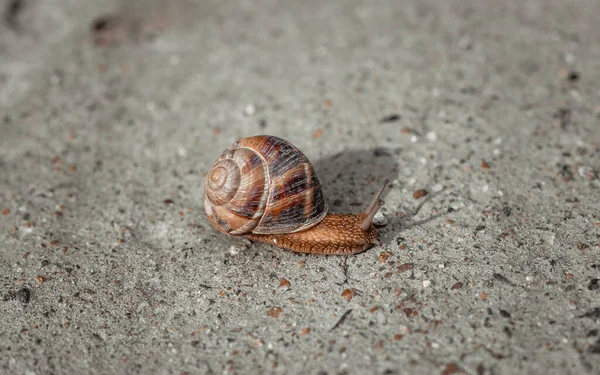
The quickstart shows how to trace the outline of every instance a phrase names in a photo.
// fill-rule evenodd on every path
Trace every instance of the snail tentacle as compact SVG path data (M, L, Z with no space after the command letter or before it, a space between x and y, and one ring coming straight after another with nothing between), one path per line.
M385 188L389 182L389 179L386 179L383 184L379 191L367 208L364 213L366 216L365 220L362 222L361 227L364 231L368 230L371 224L374 217L378 211L384 204L385 202L380 199L382 195Z

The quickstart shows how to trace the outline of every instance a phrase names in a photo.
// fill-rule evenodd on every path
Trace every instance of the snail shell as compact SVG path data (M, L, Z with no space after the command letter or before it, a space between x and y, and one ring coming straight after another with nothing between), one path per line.
M328 213L328 208L322 195L320 182L310 162L303 153L288 141L274 136L255 136L242 139L230 145L215 162L209 171L204 195L206 212L211 223L219 230L225 233L237 235L251 234L271 234L292 233L306 230L320 223Z

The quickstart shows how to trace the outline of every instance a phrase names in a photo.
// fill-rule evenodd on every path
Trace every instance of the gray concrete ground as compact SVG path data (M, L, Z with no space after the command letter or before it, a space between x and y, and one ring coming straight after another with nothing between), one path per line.
M389 1L150 1L3 0L0 31L0 374L220 374L415 374L600 374L600 3L594 0ZM335 212L360 212L386 176L393 180L383 212L388 224L380 229L382 245L351 257L301 255L219 234L207 223L201 198L206 170L225 147L238 138L261 133L277 135L292 141L312 160L324 186L325 197ZM418 199L420 188L430 193Z

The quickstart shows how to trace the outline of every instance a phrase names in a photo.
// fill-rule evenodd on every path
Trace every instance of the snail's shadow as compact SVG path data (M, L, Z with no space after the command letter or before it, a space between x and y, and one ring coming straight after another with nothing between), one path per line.
M373 149L345 151L313 161L313 166L321 182L324 197L331 213L358 213L365 209L371 201L386 178L392 181L397 180L400 169L398 160L402 150L378 147ZM422 225L443 216L446 212L439 213L418 221L414 220L424 205L441 192L425 196L417 205L411 207L393 206L387 205L381 208L388 221L386 228L380 229L381 238L384 242L392 240L400 230L404 230L415 226ZM382 197L383 201L391 189L402 188L395 183L387 188Z
M386 178L392 181L397 177L400 168L393 153L399 154L400 150L394 150L386 148L376 148L368 150L355 150L345 151L314 161L313 166L321 184L324 197L329 207L329 211L335 213L357 213L366 208Z

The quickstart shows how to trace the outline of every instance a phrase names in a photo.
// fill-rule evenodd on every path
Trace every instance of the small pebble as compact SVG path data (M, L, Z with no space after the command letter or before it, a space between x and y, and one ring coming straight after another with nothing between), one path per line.
M377 227L383 227L387 225L388 224L388 220L381 211L378 211L375 215L372 222L373 222L373 225Z
M429 280L424 280L422 283L423 287L426 288L430 286L431 286L432 282Z
M244 111L244 115L249 116L251 116L255 114L256 112L256 108L254 104L249 104L245 107Z
M442 191L444 187L442 184L436 184L431 187L432 192L436 193Z
M579 166L577 170L579 175L584 178L589 178L587 179L592 180L595 178L595 174L594 169L588 166L582 165L583 166Z
M20 226L20 230L25 234L29 234L33 231L33 227L26 226L22 226L21 228Z
M446 267L445 266L442 262L441 264L438 264L438 268L442 269Z
M243 251L248 249L251 247L251 243L250 241L246 242L244 241L243 243L239 244L231 245L230 249L229 247L229 252L231 255L235 255L239 254L240 251Z
M457 210L465 207L466 206L464 202L460 201L456 201L452 203L451 202L450 206L452 209Z
M437 136L436 132L432 131L426 134L426 139L430 141L431 142L436 142L437 140Z
M574 55L571 53L566 53L565 56L565 62L569 64L573 64L575 61L575 55Z
M312 137L313 139L317 139L321 137L323 135L324 131L322 129L318 129L313 132Z
M413 198L415 199L419 199L429 194L428 193L425 189L418 189L413 192Z

